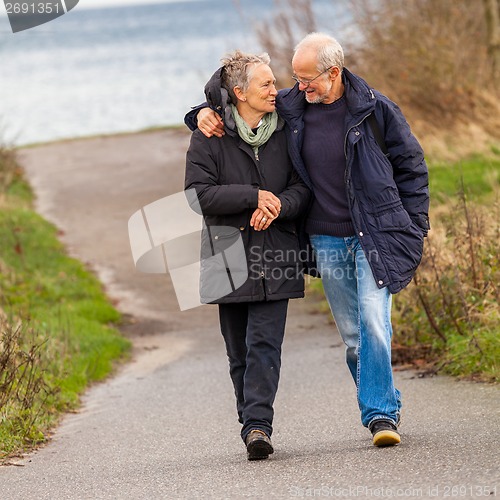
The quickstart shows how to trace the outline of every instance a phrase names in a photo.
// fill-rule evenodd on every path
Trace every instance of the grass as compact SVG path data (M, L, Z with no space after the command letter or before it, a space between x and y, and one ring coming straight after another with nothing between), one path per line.
M460 190L462 182L466 189L467 193L470 197L479 201L486 201L500 181L500 154L496 153L496 148L492 148L493 155L489 156L481 155L474 155L464 159L456 163L430 163L429 185L432 197L432 204L441 204L445 202L450 198L455 197Z
M17 170L7 185L0 186L0 365L0 458L11 456L44 441L62 412L77 408L80 395L90 383L104 379L113 369L114 361L125 356L130 346L129 341L122 337L116 328L120 321L120 315L110 302L97 278L77 260L69 257L57 237L57 229L33 211L31 188Z

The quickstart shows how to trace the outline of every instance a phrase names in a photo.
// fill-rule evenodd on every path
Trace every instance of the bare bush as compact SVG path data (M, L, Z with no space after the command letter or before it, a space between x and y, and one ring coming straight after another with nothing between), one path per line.
M500 137L500 109L498 77L500 71L498 39L500 14L497 10L500 0L332 0L338 12L343 9L352 14L352 28L344 41L347 66L366 79L369 83L399 104L428 153L436 158L451 160L479 151L487 151ZM273 0L277 12L269 21L257 20L254 28L262 45L271 55L273 68L280 87L291 86L290 63L294 46L307 33L317 29L312 0Z
M439 129L456 126L474 119L483 123L486 117L498 117L500 112L498 105L491 107L488 94L499 92L493 80L492 60L489 54L484 6L482 2L466 0L351 0L354 18L363 36L361 43L356 46L356 70L372 84L401 105L412 120L419 120ZM495 128L497 137L500 137L500 120L496 118L488 124L488 129Z
M500 0L483 0L485 12L488 41L488 50L491 61L492 62L493 74L497 84L500 82Z
M0 144L0 195L4 195L9 187L17 176L19 175L19 168L16 159L15 151L11 148L9 148Z
M257 19L254 23L254 29L262 46L270 55L272 59L272 66L277 82L277 88L289 87L294 83L291 77L291 62L295 45L308 33L316 31L316 21L314 13L312 0L273 0L275 14L268 20ZM241 10L239 2L235 0L235 2Z
M2 313L0 317L0 430L9 432L15 435L19 435L27 444L31 444L43 441L44 435L38 430L39 426L35 424L40 414L44 410L45 402L56 393L57 389L50 386L46 380L45 369L48 363L43 354L45 341L39 339L36 333L26 325L20 322L9 321ZM0 449L0 459L7 455L8 451Z
M492 206L482 206L469 203L462 187L457 204L451 207L448 213L438 219L429 235L423 258L413 283L395 298L395 338L397 343L416 346L421 351L423 345L427 345L427 357L432 351L457 373L470 375L481 372L493 378L498 376L498 367L494 366L500 355L497 337L500 318L500 257L498 251L498 242L500 238L500 207L498 201ZM464 366L472 360L475 365Z

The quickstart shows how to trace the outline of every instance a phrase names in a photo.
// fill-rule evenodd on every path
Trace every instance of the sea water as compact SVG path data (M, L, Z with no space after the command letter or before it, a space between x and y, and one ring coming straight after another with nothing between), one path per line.
M13 34L5 16L0 16L0 141L20 145L64 138L134 130L182 123L184 115L191 105L202 102L204 84L219 65L220 56L236 48L252 52L262 50L255 34L253 23L272 18L276 2L264 0L182 0L160 4L127 6L93 9L74 9L58 19L33 29ZM332 15L332 0L314 1L314 7L330 32L334 33L338 16Z

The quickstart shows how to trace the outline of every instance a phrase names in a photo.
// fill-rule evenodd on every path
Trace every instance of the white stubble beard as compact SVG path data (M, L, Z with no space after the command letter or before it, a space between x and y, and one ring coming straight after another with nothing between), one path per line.
M318 96L316 97L311 100L308 98L308 95L306 91L304 91L306 99L307 102L311 104L318 104L323 103L323 101L327 98L328 98L329 94L331 91L333 86L333 82L331 80L330 83L329 88L326 89L324 93L316 95Z

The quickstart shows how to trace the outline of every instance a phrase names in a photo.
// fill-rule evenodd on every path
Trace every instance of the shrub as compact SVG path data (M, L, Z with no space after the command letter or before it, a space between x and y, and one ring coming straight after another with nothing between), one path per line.
M500 375L497 364L500 357L500 345L497 340L500 333L500 259L498 249L500 237L500 206L498 201L492 206L483 206L470 203L462 187L457 202L438 219L429 235L422 262L412 284L404 291L395 297L394 305L395 319L395 343L410 346L418 351L418 355L439 361L435 367L457 375L477 377L488 380L498 380Z
M19 443L30 446L43 441L45 437L39 427L45 428L50 420L50 414L47 410L48 402L58 392L57 388L50 385L45 374L48 366L48 361L44 355L45 341L38 337L34 331L21 322L14 325L3 317L0 321L0 441L2 445L0 452L0 459ZM42 426L40 420L44 422Z
M16 161L15 152L13 149L0 145L0 196L5 195L8 189L19 174L19 169Z

